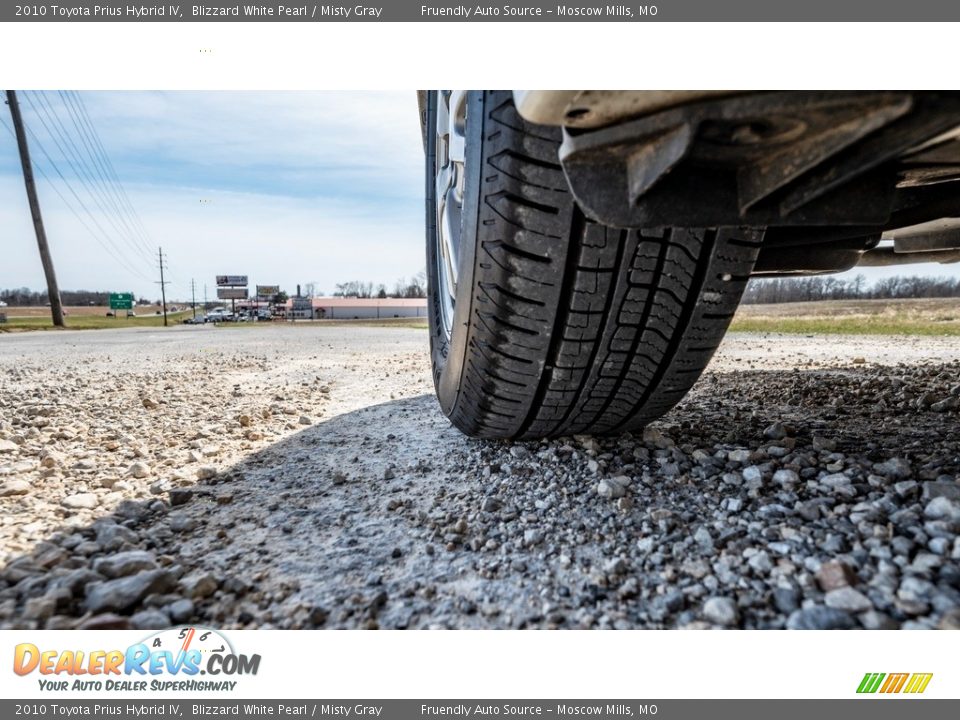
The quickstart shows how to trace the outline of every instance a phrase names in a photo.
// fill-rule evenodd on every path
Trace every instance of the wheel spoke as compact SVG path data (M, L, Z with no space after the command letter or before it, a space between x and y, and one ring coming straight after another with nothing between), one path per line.
M453 188L448 191L445 201L443 214L444 226L443 250L448 264L448 271L452 286L448 288L451 297L455 298L456 285L458 281L458 268L460 237L460 224L462 212L462 206Z
M437 98L436 117L436 135L435 195L437 218L436 248L438 286L442 320L447 334L451 331L456 300L459 266L463 195L464 191L464 167L466 152L466 125L467 91L440 91Z
M440 203L443 203L449 190L453 185L454 181L453 176L454 172L452 166L449 164L445 167L438 168L436 172L435 185L435 194L438 204L438 218L441 214Z
M447 109L447 130L449 147L448 154L450 161L462 165L465 161L465 124L467 91L451 91L449 98L449 105Z

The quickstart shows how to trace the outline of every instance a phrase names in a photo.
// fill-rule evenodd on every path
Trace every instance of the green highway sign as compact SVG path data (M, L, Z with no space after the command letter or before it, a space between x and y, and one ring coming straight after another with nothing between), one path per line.
M110 293L110 308L115 310L118 309L132 309L134 305L134 297L132 293Z

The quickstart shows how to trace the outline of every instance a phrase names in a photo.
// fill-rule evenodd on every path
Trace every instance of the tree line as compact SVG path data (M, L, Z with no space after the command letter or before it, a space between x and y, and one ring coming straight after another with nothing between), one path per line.
M798 302L825 300L891 299L914 298L947 298L960 297L960 278L913 276L897 276L881 278L869 283L863 274L847 279L827 276L751 279L743 295L743 302L748 304ZM350 281L336 284L333 295L339 297L378 298L426 298L426 280L424 271L411 278L400 278L390 290L383 284L361 281ZM50 302L46 291L36 291L24 288L0 289L0 300L11 306L42 306ZM60 292L64 305L79 306L83 305L108 306L110 293L106 291L66 290ZM310 297L323 294L315 292L313 283L307 283L306 294ZM140 297L136 302L140 305L152 304L149 299Z
M47 291L35 291L25 287L11 289L0 289L0 300L12 307L37 306L43 306L49 303L49 296ZM62 290L60 294L62 304L70 306L109 306L110 291L68 290ZM144 305L151 304L151 300L144 298L137 299L137 304Z
M371 282L357 281L350 281L336 284L333 296L338 297L376 298L384 299L389 298L425 298L427 290L425 272L421 272L410 278L399 278L391 291L383 284L375 284Z
M383 298L426 298L426 274L423 270L412 277L398 279L392 289L388 289L386 285L362 281L350 281L336 284L334 297ZM0 289L0 300L11 306L44 306L50 301L47 291L36 291L23 287L12 289ZM64 305L73 306L108 306L110 291L61 290L61 300ZM302 289L305 297L319 297L324 295L315 282L307 282ZM288 296L286 292L282 292L276 297L276 302L286 302ZM149 305L152 301L145 298L140 298L136 301L138 305Z
M870 284L863 274L847 279L825 276L790 278L759 278L750 280L743 296L743 302L749 304L759 304L829 300L881 299L937 298L960 297L960 278L913 276L896 276L877 279Z

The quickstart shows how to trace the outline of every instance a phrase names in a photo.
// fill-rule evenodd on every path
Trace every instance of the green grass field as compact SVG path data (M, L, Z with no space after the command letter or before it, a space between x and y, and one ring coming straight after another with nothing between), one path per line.
M122 315L123 310L120 317L105 317L105 311L95 315L91 314L85 315L69 314L65 319L66 329L100 329L130 327L154 327L163 326L163 317L155 315L142 316L127 318ZM0 332L10 332L36 330L56 330L49 315L43 316L17 317L8 317L7 323L0 323ZM179 323L188 316L190 312L180 312L176 313L168 313L168 323L173 324Z

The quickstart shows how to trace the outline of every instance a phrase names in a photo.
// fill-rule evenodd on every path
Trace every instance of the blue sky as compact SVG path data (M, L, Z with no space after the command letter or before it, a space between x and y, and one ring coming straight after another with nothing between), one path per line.
M122 220L110 214L109 197L98 189L93 161L87 186L78 175L84 172L57 129L75 141L79 157L89 160L69 109L81 107L74 97L57 92L22 92L20 102L28 126L45 221L61 289L130 290L150 298L158 297L156 262L144 247L162 246L169 262L170 297L186 300L192 278L213 297L216 274L247 274L252 284L278 284L292 292L297 284L314 283L317 290L331 293L339 281L364 280L393 287L397 280L423 270L423 159L415 92L83 92L78 95L147 233L137 241ZM13 137L0 125L0 223L3 242L0 287L45 288ZM854 270L839 277L862 273L872 280L883 275L957 275L960 265L930 265ZM67 184L56 174L41 145L66 178ZM86 214L73 192L89 207L92 217ZM9 127L6 106L0 113Z
M101 184L94 164L73 121L80 104L58 92L19 93L25 121L32 130L30 151L39 170L38 185L45 222L61 288L123 290L157 298L155 262L143 246L162 246L169 262L172 296L185 299L191 277L212 294L215 274L249 274L251 283L279 284L289 291L308 281L330 294L336 283L356 279L392 285L423 269L423 158L415 93L411 92L269 92L86 92L78 94L147 233L133 233L130 216L112 212L110 188ZM12 135L0 126L0 224L4 229L4 262L0 263L0 287L45 287ZM44 148L68 181L61 180L40 146ZM85 212L73 192L87 205L93 218ZM74 151L60 133L75 142Z

